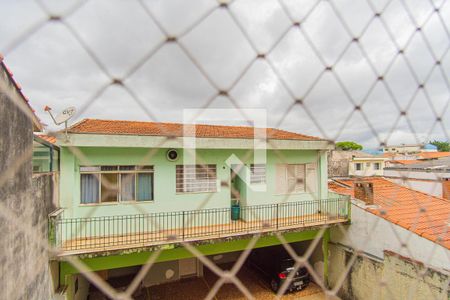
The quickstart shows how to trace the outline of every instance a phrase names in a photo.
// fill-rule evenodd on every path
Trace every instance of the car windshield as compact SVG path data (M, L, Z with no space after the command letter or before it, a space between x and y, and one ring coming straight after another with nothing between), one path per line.
M282 259L280 265L281 271L285 271L285 270L289 271L291 270L287 270L293 268L295 263L293 259Z

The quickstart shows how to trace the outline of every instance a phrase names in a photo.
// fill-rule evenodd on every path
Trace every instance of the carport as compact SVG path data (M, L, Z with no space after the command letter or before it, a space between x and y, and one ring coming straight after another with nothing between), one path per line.
M152 300L161 299L203 299L207 296L209 291L218 279L216 275L206 268L204 270L204 277L200 278L191 278L167 284L150 287L146 289L147 298ZM269 287L255 272L244 265L238 273L238 277L256 299L273 299L277 296L271 291ZM290 299L321 300L326 298L320 287L312 282L307 288L301 291L288 294L282 297L282 299ZM234 284L224 284L213 298L217 300L230 299L247 299ZM231 267L232 263L227 265L221 265L221 267Z

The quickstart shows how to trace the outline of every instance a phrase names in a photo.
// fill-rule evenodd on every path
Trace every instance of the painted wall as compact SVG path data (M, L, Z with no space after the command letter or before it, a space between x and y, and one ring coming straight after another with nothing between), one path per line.
M1 89L0 99L0 174L7 175L7 170L15 170L0 186L0 201L1 205L0 224L0 299L51 299L53 293L48 260L48 253L42 245L47 243L47 218L48 210L51 204L51 197L47 197L45 181L40 179L32 180L32 161L33 125L31 120L18 108L14 102L22 99L10 99ZM6 75L0 67L0 81L6 80Z
M436 196L439 197L443 197L443 193L442 184L441 182L432 181L420 180L409 178L386 178L389 180L395 183L412 189L426 193L430 195Z
M345 277L340 287L338 294L341 299L362 300L368 299L395 300L412 299L416 300L429 299L435 299L444 300L448 299L449 294L448 287L450 281L448 274L444 274L437 270L426 268L421 264L397 255L394 253L386 252L383 259L380 259L364 254L359 255L351 267L347 274L346 269L353 256L353 252L349 249L338 244L330 244L330 264L329 283L331 288L335 287L344 275Z
M411 232L386 220L364 210L364 204L353 201L351 210L352 212L352 224L346 227L344 232L338 228L331 228L331 241L354 249L359 249L380 260L384 260L384 251L388 250L410 258L414 260L422 262L428 266L438 269L450 269L450 250ZM406 248L402 246L402 242L406 243Z
M230 170L225 161L233 154L248 165L253 162L253 156L247 157L248 150L197 150L197 154L204 163L217 164L218 188L217 193L195 193L175 194L175 165L183 163L183 151L179 149L180 157L177 162L169 162L166 158L166 149L155 149L152 156L148 159L149 149L143 148L79 148L79 157L83 157L83 162L68 149L63 147L61 151L60 201L62 208L67 208L64 217L108 216L189 210L194 210L199 207L208 208L230 208L230 191L228 186L222 186L220 182L230 183ZM253 205L279 203L285 201L298 201L315 199L327 196L327 173L326 154L313 150L281 150L277 152L282 158L278 157L274 151L268 150L267 155L267 191L253 191L247 187L245 192L247 204ZM80 176L79 169L80 165L154 165L154 202L128 204L122 203L86 205L80 204ZM275 193L276 171L276 163L316 163L318 167L316 177L318 186L315 193L306 193L287 195L279 195Z
M414 170L404 170L406 171L391 169L384 169L384 176L391 181L404 186L429 194L439 197L443 197L443 179L450 178L450 173L431 172Z

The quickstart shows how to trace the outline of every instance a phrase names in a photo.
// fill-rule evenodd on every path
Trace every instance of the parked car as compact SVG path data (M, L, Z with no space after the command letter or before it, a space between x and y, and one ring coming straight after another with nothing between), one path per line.
M275 247L270 247L255 249L251 253L247 262L250 268L254 269L264 277L265 281L269 284L271 289L276 293L287 279L291 271L294 271L295 260L291 258L285 249L279 245ZM301 290L307 287L310 281L310 275L305 267L301 267L296 272L286 291L288 292Z

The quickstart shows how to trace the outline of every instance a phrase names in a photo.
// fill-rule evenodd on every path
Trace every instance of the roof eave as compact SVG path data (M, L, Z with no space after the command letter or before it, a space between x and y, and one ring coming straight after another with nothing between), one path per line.
M256 140L240 138L209 138L199 137L195 138L189 137L170 137L160 136L138 135L99 134L91 134L69 133L67 142L64 134L61 133L57 135L57 144L61 146L92 147L124 147L135 148L139 147L154 148L185 148L187 143L193 145L197 148L212 149L254 149ZM267 149L290 150L329 150L334 149L334 144L328 141L322 140L309 140L269 139L267 143Z

